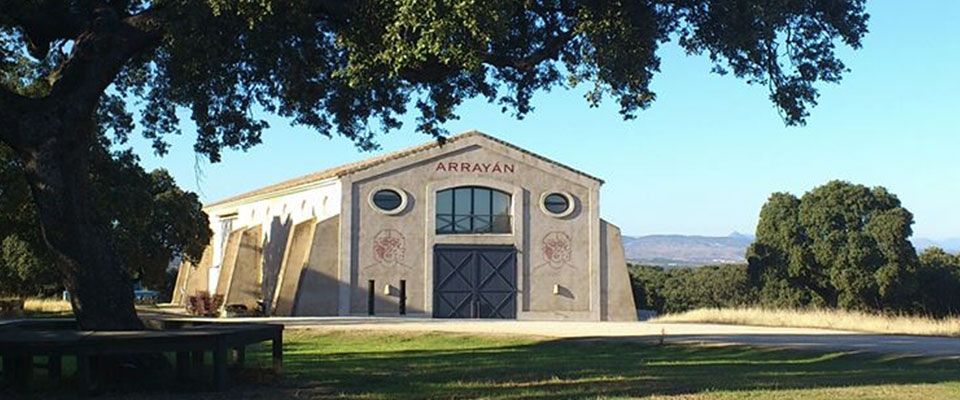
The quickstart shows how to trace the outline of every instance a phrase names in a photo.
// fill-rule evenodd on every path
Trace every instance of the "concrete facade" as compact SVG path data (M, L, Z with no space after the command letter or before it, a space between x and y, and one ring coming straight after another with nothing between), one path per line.
M406 316L436 316L440 283L435 262L448 262L439 249L456 245L475 250L482 259L486 246L515 249L514 275L503 278L511 287L516 310L509 315L522 320L636 320L636 315L618 228L600 219L600 188L603 181L478 132L470 132L449 138L443 145L432 143L288 181L206 206L215 235L211 247L225 246L209 259L208 289L227 295L226 304L260 305L265 313L276 315L366 315L371 308L378 315L400 315L402 303ZM449 189L473 187L478 190L448 192L459 197L451 201L470 204L471 222L493 230L491 220L473 209L487 206L486 193L491 190L509 201L505 212L497 215L499 233L447 232L440 228L447 220L439 216L438 193ZM183 265L174 298L182 300L199 286L191 277L205 272L199 266ZM373 196L384 191L399 193L400 206L391 210L380 209ZM551 212L545 205L550 194L564 198L568 206L563 212ZM469 193L475 200L463 200L461 193Z

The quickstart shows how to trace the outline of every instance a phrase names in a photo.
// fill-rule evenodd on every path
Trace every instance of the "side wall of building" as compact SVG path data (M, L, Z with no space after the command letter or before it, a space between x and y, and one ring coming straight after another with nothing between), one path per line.
M209 290L215 293L227 250L224 239L230 232L257 226L261 226L260 245L263 260L259 264L261 278L259 291L263 296L266 310L274 309L272 304L287 242L294 225L309 219L324 220L341 214L341 185L339 180L331 179L311 185L311 187L291 189L285 193L275 193L239 202L216 205L205 210L210 215L210 227L213 232L212 242L213 252L209 277Z
M339 266L339 256L340 217L331 217L316 224L307 259L300 276L299 286L295 295L293 315L304 316L334 316L338 314L339 298L339 289L343 284L338 276Z
M620 228L601 219L601 227L602 261L605 266L601 278L602 294L601 298L602 320L609 321L637 321L637 312L623 247Z
M317 221L314 217L294 225L288 240L280 271L278 275L278 281L271 315L282 316L289 316L293 315L296 298L300 288L302 277L308 261L313 243Z
M178 271L178 275L171 302L173 304L182 305L186 305L188 298L200 291L207 291L209 287L208 281L212 258L212 247L208 245L204 250L201 259L197 264L183 261Z

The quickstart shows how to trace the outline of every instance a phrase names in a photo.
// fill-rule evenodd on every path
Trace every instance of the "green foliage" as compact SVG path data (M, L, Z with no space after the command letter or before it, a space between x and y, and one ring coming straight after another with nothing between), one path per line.
M762 208L754 242L747 250L748 266L723 266L665 270L660 267L630 265L629 269L637 308L667 312L680 312L697 308L719 308L760 304L772 308L838 308L866 311L921 313L934 316L960 315L960 255L951 255L938 248L929 248L918 257L910 240L913 218L895 196L882 187L872 188L839 181L833 181L814 189L799 198L787 193L774 193Z
M137 127L159 155L168 152L167 135L181 133L180 112L187 110L197 129L194 151L216 162L224 149L247 149L259 143L270 113L330 136L340 134L365 149L375 147L374 135L401 128L400 118L412 103L418 112L417 130L443 139L445 122L458 118L455 110L464 100L481 97L520 118L532 111L532 94L565 85L590 85L586 100L591 107L612 96L627 120L656 99L649 82L659 69L658 47L674 39L688 54L708 55L718 73L732 71L735 76L768 87L772 101L788 125L803 124L818 95L818 83L837 83L846 69L834 52L838 42L857 49L867 31L864 0L766 2L699 0L664 2L542 0L341 0L124 0L0 0L0 124L17 126L0 130L0 143L15 149L20 160L28 162L32 192L45 194L40 204L47 239L80 265L65 278L85 287L113 275L111 262L114 250L112 240L78 242L63 225L101 233L111 221L122 244L134 249L127 255L151 264L177 241L147 234L147 243L162 242L156 249L145 248L138 235L157 227L132 220L126 208L98 210L104 219L80 217L53 223L66 204L86 209L85 196L66 203L69 193L86 193L85 175L93 175L100 201L129 197L138 203L149 199L143 190L127 193L107 170L90 169L82 160L102 158L107 145L88 147L94 126L114 144L124 144ZM118 304L129 312L78 317L99 325L114 318L121 325L138 326L122 292L115 289L91 304ZM172 207L196 217L200 214L180 207L187 203L152 206L145 211L151 218L165 215L158 207ZM64 181L50 171L71 171L78 174ZM128 269L147 277L145 266L127 265ZM179 240L200 237L189 229ZM897 270L884 271L884 276L895 277ZM882 285L882 296L894 292ZM100 293L89 288L84 297ZM138 174L119 173L129 180ZM120 154L121 173L126 163Z
M918 272L918 286L923 289L918 291L919 299L927 313L937 316L960 315L960 254L952 255L937 247L930 247L919 255L920 265Z
M127 101L141 101L139 124L160 154L167 150L165 135L180 133L178 109L187 109L198 128L195 150L217 161L223 148L246 149L258 143L267 124L260 110L286 117L326 135L341 134L365 148L375 146L374 133L400 128L399 118L412 103L419 113L417 130L440 137L445 122L457 118L455 108L468 98L482 97L520 118L532 111L531 98L536 92L567 85L588 85L587 103L593 107L607 97L615 99L624 118L633 118L657 98L649 85L660 66L659 47L673 40L689 54L709 56L717 73L728 73L769 88L770 98L787 124L803 124L818 95L817 83L838 83L846 68L834 53L838 42L857 49L868 29L864 0L824 2L687 1L675 2L586 2L563 0L429 0L425 1L171 0L108 2L85 1L9 0L0 8L0 72L23 87L40 87L31 94L41 98L67 55L76 50L71 41L101 19L141 17L136 27L159 35L123 63L121 71L101 100L101 124L112 129L121 143L132 132Z
M898 198L881 187L871 188L840 181L833 181L809 191L800 199L786 193L775 193L762 208L756 234L756 241L747 251L751 279L760 289L760 299L764 305L782 307L837 307L845 309L895 311L917 311L923 307L917 300L917 270L919 261L909 239L913 222L912 214L902 207Z
M196 195L180 189L165 170L158 170L148 173L138 166L136 157L128 151L111 154L100 148L95 150L91 176L94 190L96 210L105 220L111 221L122 259L131 276L149 287L160 289L166 287L169 277L166 271L171 258L178 257L198 261L211 235L206 216ZM36 210L31 200L29 189L10 151L0 145L0 293L20 295L51 295L62 288L60 275L40 233Z
M22 294L26 295L51 294L59 285L58 273L43 245L41 233L35 222L37 217L35 210L30 201L29 189L10 150L0 144L0 294Z
M667 275L662 267L628 264L628 272L631 280L631 284L635 302L637 309L663 311L665 306L665 300L663 294L663 289L667 279Z
M15 233L2 237L0 244L0 294L33 295L47 296L53 294L60 286L58 272L51 262L48 255L34 243L28 242Z
M101 211L106 219L114 222L114 229L120 254L132 277L142 282L145 286L158 289L165 287L168 279L166 271L171 259L180 257L197 263L211 236L208 219L196 194L181 190L166 170L160 169L148 173L137 165L137 159L129 150L111 155L105 153L94 168L101 172L94 177L94 184L97 204L103 205Z
M726 308L753 304L756 298L755 291L750 282L746 265L726 265L691 268L676 268L665 270L661 267L637 265L630 265L628 269L630 274L636 304L639 309L649 309L664 313L682 312L698 308Z

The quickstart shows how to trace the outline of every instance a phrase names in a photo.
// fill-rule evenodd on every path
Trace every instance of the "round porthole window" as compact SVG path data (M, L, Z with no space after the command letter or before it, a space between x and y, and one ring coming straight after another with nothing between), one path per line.
M390 188L376 190L371 194L370 201L373 207L386 214L396 214L403 210L406 202L406 198L402 191Z
M565 193L555 192L548 193L543 196L541 203L542 208L545 212L554 216L561 217L569 215L573 210L573 201L571 196Z

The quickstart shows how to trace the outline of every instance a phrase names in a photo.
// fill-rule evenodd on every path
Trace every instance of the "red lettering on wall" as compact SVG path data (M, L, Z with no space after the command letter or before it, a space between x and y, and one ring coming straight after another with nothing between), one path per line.
M484 173L505 174L511 174L515 173L515 164L502 164L498 162L490 163L453 162L438 162L434 171L470 173L476 173L480 174Z

